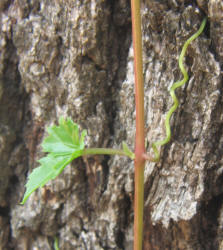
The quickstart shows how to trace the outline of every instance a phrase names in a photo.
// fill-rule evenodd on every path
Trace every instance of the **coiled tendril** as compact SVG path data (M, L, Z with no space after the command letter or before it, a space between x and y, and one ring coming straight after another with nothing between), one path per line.
M206 24L207 18L204 18L200 27L198 31L194 34L184 43L179 59L179 67L184 77L181 81L174 82L170 89L170 91L169 91L174 103L173 105L168 112L166 116L165 122L166 136L163 140L157 141L152 144L152 147L154 151L155 157L151 161L158 162L160 158L160 154L158 150L158 146L162 146L166 144L170 141L171 137L170 119L173 113L177 108L179 106L179 102L175 94L175 90L180 87L184 85L188 80L188 74L184 67L183 62L188 45L200 35L204 29L204 28Z

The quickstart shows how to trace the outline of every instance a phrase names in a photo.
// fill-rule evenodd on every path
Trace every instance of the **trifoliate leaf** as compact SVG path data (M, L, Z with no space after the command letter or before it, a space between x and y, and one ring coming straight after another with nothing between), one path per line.
M122 142L123 151L125 152L127 156L131 158L133 161L135 157L135 155L129 148L125 142Z
M39 160L40 166L34 169L32 173L28 176L28 181L26 184L26 191L22 200L21 204L24 204L28 198L37 188L42 187L49 181L57 177L68 164L74 159L82 155L84 147L84 139L86 135L86 131L83 131L80 136L78 126L69 117L66 121L64 118L60 118L59 122L59 126L52 126L47 129L49 136L45 138L42 144L43 150L48 153L48 155Z

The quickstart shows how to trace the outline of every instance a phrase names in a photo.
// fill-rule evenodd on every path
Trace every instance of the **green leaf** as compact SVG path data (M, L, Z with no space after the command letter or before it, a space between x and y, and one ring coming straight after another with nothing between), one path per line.
M86 133L85 129L79 137L79 132L78 125L73 122L69 117L66 121L62 116L59 120L59 126L55 126L55 125L48 128L47 130L50 136L49 136L44 140L42 145L43 149L44 152L48 152L55 156L68 155L70 155L77 151L85 149L84 148L84 138L86 134Z
M135 155L129 148L125 142L122 142L123 151L125 152L127 156L131 158L133 161L135 157Z
M39 160L40 166L34 169L32 173L28 176L28 181L26 184L26 191L23 198L21 204L24 204L28 198L37 188L42 187L49 181L57 177L70 162L76 158L82 155L84 147L84 139L86 135L85 129L79 136L79 129L77 124L75 124L69 117L66 121L64 118L60 118L59 122L59 126L52 126L47 129L49 136L45 138L42 144L43 151L49 154L45 157L44 157Z
M49 181L55 178L61 173L65 166L66 166L73 160L68 156L61 156L55 157L51 155L48 155L48 156L41 159L38 161L42 164L39 167L35 168L29 176L28 178L28 182L26 184L26 191L22 200L21 204L24 204L28 198L37 188L42 187Z

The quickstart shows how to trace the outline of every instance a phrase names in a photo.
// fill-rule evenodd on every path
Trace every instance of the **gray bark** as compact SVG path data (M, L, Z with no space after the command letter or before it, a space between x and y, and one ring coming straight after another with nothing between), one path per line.
M69 116L83 128L87 128L88 132L86 143L88 147L119 147L124 139L133 150L135 129L133 54L131 34L130 2L125 0L116 1L94 0L75 1L23 0L1 0L0 7L0 168L0 249L45 249L52 249L55 237L59 238L59 246L61 250L78 249L132 249L133 235L134 166L131 160L121 157L94 157L76 160L56 179L34 193L23 207L18 205L23 195L27 175L38 165L37 160L43 156L40 145L46 133L46 127L57 122L60 116ZM178 57L185 40L197 30L204 16L208 15L208 24L203 34L189 46L185 62L190 78L189 82L177 92L180 102L180 106L171 120L173 136L171 142L161 150L161 161L157 164L147 162L145 172L144 249L223 249L223 238L222 234L223 216L222 176L223 117L222 104L223 26L222 1L218 0L202 1L171 0L165 1L147 0L142 3L142 16L144 59L145 100L148 152L152 153L151 143L165 136L164 121L165 115L172 103L168 90L171 84L182 77L178 67Z

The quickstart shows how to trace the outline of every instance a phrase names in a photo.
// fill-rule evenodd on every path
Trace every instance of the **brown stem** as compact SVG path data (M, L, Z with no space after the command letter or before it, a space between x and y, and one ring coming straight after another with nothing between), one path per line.
M135 83L135 94L136 116L136 128L135 151L135 186L134 209L134 250L142 250L143 232L143 219L144 197L144 172L145 160L144 156L145 152L145 134L144 123L145 125L144 116L144 92L143 73L142 50L142 38L141 25L140 4L140 0L131 0L132 26L132 30L134 53L134 61Z

